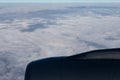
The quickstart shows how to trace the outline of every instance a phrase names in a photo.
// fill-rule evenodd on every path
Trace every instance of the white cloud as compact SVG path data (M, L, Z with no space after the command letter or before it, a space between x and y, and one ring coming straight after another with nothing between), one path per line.
M1 22L0 23L0 65L1 63L0 67L0 79L3 80L23 80L24 73L26 65L33 60L54 56L64 56L71 55L83 52L90 50L105 48L120 47L120 25L119 27L120 18L118 14L110 15L102 15L90 13L87 12L86 7L84 11L82 14L80 10L80 13L78 8L77 12L72 12L69 10L67 10L71 12L67 13L61 9L62 12L60 14L53 12L52 13L49 9L48 11L51 15L46 13L44 12L46 16L48 15L50 16L53 14L57 15L55 16L49 17L41 17L40 15L36 15L40 17L27 16L31 18L16 18L10 21L6 22L7 21ZM33 28L34 27L30 27L30 25L34 25L37 24L41 24L45 26L45 28L39 28L44 26L42 26ZM99 9L95 9L96 12ZM85 13L87 15L81 15ZM9 67L4 67L7 65ZM35 30L30 30L33 29Z

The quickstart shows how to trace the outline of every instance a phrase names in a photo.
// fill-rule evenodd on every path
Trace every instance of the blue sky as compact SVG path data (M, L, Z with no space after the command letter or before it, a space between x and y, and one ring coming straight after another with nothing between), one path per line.
M0 2L120 2L120 0L0 0Z

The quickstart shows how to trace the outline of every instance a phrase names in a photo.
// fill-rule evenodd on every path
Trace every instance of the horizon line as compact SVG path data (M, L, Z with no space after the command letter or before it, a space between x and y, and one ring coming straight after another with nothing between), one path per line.
M109 2L28 2L24 1L26 2L0 2L1 3L120 3L120 1L116 2L117 1Z

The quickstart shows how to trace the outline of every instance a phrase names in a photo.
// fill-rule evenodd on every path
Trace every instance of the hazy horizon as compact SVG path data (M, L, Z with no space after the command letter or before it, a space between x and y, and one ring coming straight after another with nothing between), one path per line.
M44 3L42 2L46 3L50 2L48 3L52 3L59 2L57 3L69 2L67 3L72 2L120 2L120 1L116 0L1 0L0 2L35 2Z

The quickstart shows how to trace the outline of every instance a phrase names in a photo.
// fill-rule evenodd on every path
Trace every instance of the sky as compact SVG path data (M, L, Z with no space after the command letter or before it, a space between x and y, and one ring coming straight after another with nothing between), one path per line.
M44 2L42 3L47 2L49 3L54 2L52 3L57 2L120 2L120 0L0 0L0 2L42 2L40 3Z

